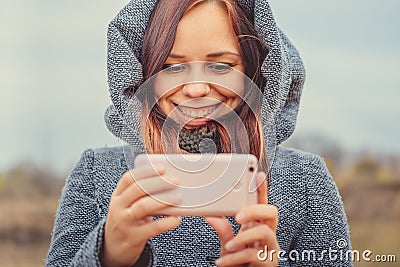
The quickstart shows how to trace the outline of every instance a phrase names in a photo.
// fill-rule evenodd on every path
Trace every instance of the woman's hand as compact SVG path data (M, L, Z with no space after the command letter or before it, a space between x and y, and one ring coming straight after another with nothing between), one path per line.
M276 236L276 229L278 222L278 211L276 207L268 204L267 195L266 176L264 172L259 172L257 178L258 190L258 204L247 207L240 211L234 218L242 226L239 232L235 237L230 222L223 218L210 217L206 219L211 226L215 229L219 236L221 244L220 258L215 262L219 266L277 266L278 261L276 256L280 249ZM268 251L275 250L276 252L272 259L260 260L258 257L260 250L264 250L267 245Z
M125 173L120 180L111 197L108 213L105 225L104 240L100 258L103 266L131 266L138 260L148 239L173 228L179 225L180 221L179 217L171 216L154 221L152 220L152 216L162 209L174 204L179 204L181 200L180 196L171 194L165 195L166 192L176 188L177 182L169 178L170 183L164 180L161 176L164 172L161 167L145 166L141 166ZM151 196L155 194L169 204L165 204Z

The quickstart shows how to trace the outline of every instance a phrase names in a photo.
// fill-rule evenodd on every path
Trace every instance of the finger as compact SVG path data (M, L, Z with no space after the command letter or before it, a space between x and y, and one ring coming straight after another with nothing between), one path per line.
M235 217L235 220L240 224L244 224L248 223L252 221L256 221L266 223L275 231L278 223L278 210L275 206L271 205L259 204L258 205L254 205L246 207L239 212Z
M143 197L138 200L126 209L127 216L131 222L139 222L137 221L143 222L143 219L148 216L159 214L162 209L172 206L181 204L183 200L182 196L179 194L174 194L162 193L156 195Z
M276 266L276 264L268 260L269 261L261 261L258 257L258 250L253 248L248 248L232 253L228 254L216 260L216 264L220 267L225 266L236 266L240 265L241 266L245 264L250 264L250 266Z
M258 188L257 186L258 203L261 204L268 204L267 187L266 179L266 175L265 172L259 172L257 176L257 180Z
M252 246L256 244L255 248L266 245L271 248L278 248L278 243L276 237L276 233L268 225L264 224L259 224L261 225L256 226L245 231L239 233L225 245L225 249L230 252L238 251L239 249L248 246L254 247Z
M220 238L221 246L222 247L232 238L234 237L233 229L232 229L231 225L227 220L223 218L213 217L207 217L206 220L215 230Z
M153 195L167 191L169 191L177 188L178 181L168 177L153 176L155 177L145 178L147 179L142 179L133 184L123 191L120 195L120 199L122 207L127 207L139 199L147 195Z
M164 171L163 167L158 165L145 165L147 166L142 166L134 168L133 170L129 170L123 174L122 178L120 179L114 192L114 195L119 195L132 184L136 181L143 178L159 175L163 175Z
M134 183L134 180L129 171L127 172L125 172L119 181L115 189L113 194L115 195L119 195L127 188Z
M139 166L129 171L133 174L132 175L136 181L146 178L150 177L163 175L165 172L164 167L161 165L151 164L147 164L149 165Z
M147 217L146 217L143 219L144 223L149 223L153 221L153 216L149 216Z
M167 216L169 217L162 218L143 225L138 227L138 231L144 235L140 235L140 239L141 237L143 242L155 236L179 226L179 225L181 221L181 217L177 216Z

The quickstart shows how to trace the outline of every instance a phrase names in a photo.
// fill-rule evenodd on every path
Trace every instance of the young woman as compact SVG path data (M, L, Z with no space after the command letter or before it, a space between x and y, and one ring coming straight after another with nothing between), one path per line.
M299 266L351 266L352 262L327 251L350 248L349 232L341 200L336 187L321 158L315 155L275 146L290 136L293 131L304 77L304 70L297 52L282 32L276 27L267 1L231 0L185 0L181 1L151 0L145 1L131 1L109 25L109 83L113 104L106 112L106 124L114 134L129 144L130 150L125 147L87 150L66 181L57 213L46 266L211 266ZM180 196L168 194L168 204L158 201L152 194L167 194L178 186L175 177L168 177L171 183L164 183L160 176L164 171L162 167L132 166L133 159L139 153L198 153L205 138L214 140L216 152L252 153L259 159L258 188L258 204L245 207L233 217L217 218L163 216L153 217L161 209L181 202ZM241 124L247 136L232 136ZM187 72L194 76L183 82L176 77ZM203 77L204 72L218 78L221 83ZM237 119L225 119L234 113ZM243 145L242 139L249 140L248 145ZM134 102L140 98L140 105Z

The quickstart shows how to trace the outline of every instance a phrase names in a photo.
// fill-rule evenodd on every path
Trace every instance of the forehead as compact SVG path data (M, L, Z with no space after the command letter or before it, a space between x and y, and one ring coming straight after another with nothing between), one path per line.
M179 22L172 52L174 53L196 55L201 55L227 49L228 50L239 51L239 45L226 9L219 4L213 3L202 3L189 10L182 18Z

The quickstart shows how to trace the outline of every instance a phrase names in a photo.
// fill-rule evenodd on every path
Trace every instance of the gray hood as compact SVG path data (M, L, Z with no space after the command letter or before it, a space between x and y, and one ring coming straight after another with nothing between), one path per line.
M236 0L254 19L254 25L259 34L269 47L269 52L262 65L262 75L268 79L263 91L262 110L262 120L264 132L264 136L274 141L268 144L270 154L274 147L288 138L294 131L302 89L305 78L305 71L300 56L295 48L285 35L277 26L268 1L264 0ZM132 107L124 97L123 92L128 88L138 89L144 82L140 57L145 30L152 12L157 0L132 0L128 5L124 7L114 19L110 22L108 32L108 77L109 87L112 103L105 112L105 119L107 127L114 135L133 146L143 147L140 131L139 120L135 119L123 120L127 115L132 114ZM137 119L140 114L136 114Z

